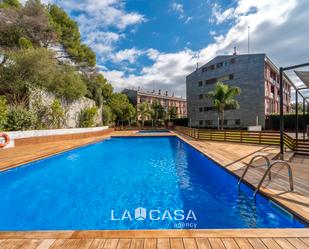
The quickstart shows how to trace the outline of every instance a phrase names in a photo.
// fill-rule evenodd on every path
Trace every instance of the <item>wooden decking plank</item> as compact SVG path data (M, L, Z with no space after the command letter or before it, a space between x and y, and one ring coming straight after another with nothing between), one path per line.
M289 242L287 239L283 238L276 238L274 239L277 243L278 244L283 248L286 249L295 249L295 247L290 243Z
M119 239L117 247L117 249L128 249L130 248L131 240L132 239Z
M267 248L261 240L257 238L248 238L248 242L249 241L253 248L258 249L267 249Z
M144 239L144 249L156 249L157 247L157 240L153 238L147 238L149 239Z
M221 239L226 249L239 249L239 246L238 245L233 238L223 238Z
M281 248L276 242L273 238L261 238L262 242L266 245L267 248L272 249L281 249Z
M130 247L130 249L143 249L144 245L144 239L132 239Z
M296 248L299 249L308 249L309 247L309 246L299 239L297 238L287 238L287 239L290 243L291 244Z
M1 243L1 247L0 248L3 249L16 249L22 246L27 240L23 239L10 239L6 240Z
M92 243L93 243L93 239L81 239L76 248L77 249L89 249Z
M169 239L165 238L160 238L158 239L157 240L157 249L170 249L170 243Z
M170 245L171 249L184 249L184 247L183 240L180 238L171 238L170 241Z
M31 240L26 240L24 244L19 248L21 249L35 249L41 244L43 240L41 239L29 239Z
M309 245L309 238L300 238L300 240L306 244L308 247ZM308 235L308 237L309 237L309 236Z
M103 249L104 247L104 246L106 239L95 239L91 242L93 243L91 244L89 249Z
M144 239L144 249L156 249L157 247L157 240L155 239Z
M103 249L113 249L117 248L118 242L119 244L119 239L106 239Z
M183 242L184 246L185 249L198 249L196 242L194 238L183 238Z
M207 238L197 238L195 239L198 247L198 249L212 249L209 241Z
M253 249L253 247L252 246L246 238L235 238L235 240L238 245L240 249Z
M210 244L213 249L215 248L216 249L225 249L225 247L221 239L217 238L209 238L209 240Z
M64 248L64 247L69 240L70 242L70 239L58 239L51 245L50 249L55 249Z
M55 241L55 239L44 239L37 247L36 249L49 249L51 246Z

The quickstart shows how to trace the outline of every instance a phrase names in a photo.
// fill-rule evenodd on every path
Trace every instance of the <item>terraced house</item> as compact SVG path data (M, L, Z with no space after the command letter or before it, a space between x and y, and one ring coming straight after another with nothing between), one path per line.
M230 85L240 87L242 91L241 95L237 97L240 107L239 109L230 110L226 110L224 123L225 127L232 128L237 128L251 126L258 124L264 127L266 116L271 113L279 113L279 71L272 61L268 58L266 54L243 54L239 55L235 54L229 55L218 56L213 59L187 76L186 81L187 93L188 115L192 126L201 127L217 127L218 121L218 115L211 101L207 96L207 92L213 90L216 82L220 81ZM291 107L291 81L285 74L284 81L284 113L289 112Z
M172 107L176 107L177 112L177 116L180 118L186 117L187 115L187 100L182 97L178 97L173 94L169 95L168 91L160 91L162 90L154 91L156 90L150 91L139 89L124 89L122 92L127 95L129 99L134 106L138 106L141 103L146 102L150 104L151 104L156 101L162 105L164 107L165 111L169 111Z

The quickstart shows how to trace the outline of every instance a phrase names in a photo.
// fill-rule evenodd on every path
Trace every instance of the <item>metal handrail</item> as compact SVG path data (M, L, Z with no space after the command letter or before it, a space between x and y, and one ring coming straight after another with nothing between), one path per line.
M281 160L276 160L278 161L273 162L267 170L260 181L255 191L253 196L255 197L257 192L258 192L266 176L270 171L273 166L279 163L287 166L288 170L289 181L290 185L290 190L293 191L294 189L293 175L291 167L289 163L285 161Z
M238 182L238 189L240 185L247 172L250 167L255 167L252 164L255 159L260 158L264 158L266 162L267 170L270 166L270 162L267 156L263 155L254 155L256 156L252 157L250 161L247 165L247 166L244 171ZM269 180L271 180L271 173L269 170Z

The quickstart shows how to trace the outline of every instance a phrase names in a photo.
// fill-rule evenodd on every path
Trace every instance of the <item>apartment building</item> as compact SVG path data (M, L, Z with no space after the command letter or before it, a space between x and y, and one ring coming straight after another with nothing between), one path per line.
M271 113L279 113L279 103L280 99L279 92L279 70L269 58L264 54L245 54L239 55L235 54L231 55L218 56L213 59L187 76L186 81L187 92L188 114L192 126L201 127L216 127L218 123L218 115L211 100L205 94L214 89L215 83L220 81L230 85L240 87L242 91L241 95L236 97L240 105L239 109L225 111L224 126L231 128L237 128L251 126L258 124L264 127L266 116ZM284 113L289 112L291 107L291 81L285 74L284 79Z
M121 92L125 94L126 94L133 105L136 106L143 102L147 102L151 104L156 101L160 103L164 108L167 113L172 107L176 107L177 113L178 118L186 117L187 115L187 102L185 98L173 96L175 94L169 95L168 91L150 91L138 89L137 90L133 89L125 89Z

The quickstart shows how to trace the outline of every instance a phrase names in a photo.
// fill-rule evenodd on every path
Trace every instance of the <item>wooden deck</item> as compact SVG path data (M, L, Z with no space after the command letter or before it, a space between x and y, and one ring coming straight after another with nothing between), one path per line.
M151 248L180 248L213 249L220 248L224 249L233 248L309 248L309 229L248 229L244 230L193 230L143 231L72 231L62 232L58 231L52 232L0 232L0 248L36 248L40 249L55 248L140 248L146 249ZM283 204L291 211L309 221L309 160L305 157L296 157L292 161L295 185L295 191L289 193L286 169L279 166L274 169L273 179L270 183L266 181L262 190L273 199ZM191 138L178 134L177 135L236 175L240 175L244 169L244 163L249 161L254 154L263 154L272 159L278 152L278 148L274 147L229 143L197 141ZM17 147L0 151L0 171L71 149L105 139L111 135L126 136L137 135L131 131L118 131L110 134L98 137L63 141ZM246 181L255 187L265 169L261 167L249 171Z
M240 237L236 238L230 237L189 237L155 238L154 237L148 238L125 238L64 238L58 239L52 238L44 239L40 238L24 239L0 239L0 249L18 248L29 249L250 249L254 248L261 249L302 249L309 248L309 238L307 237L300 238L292 237L288 237L284 238L280 237L275 238L263 237L258 238L256 237Z

